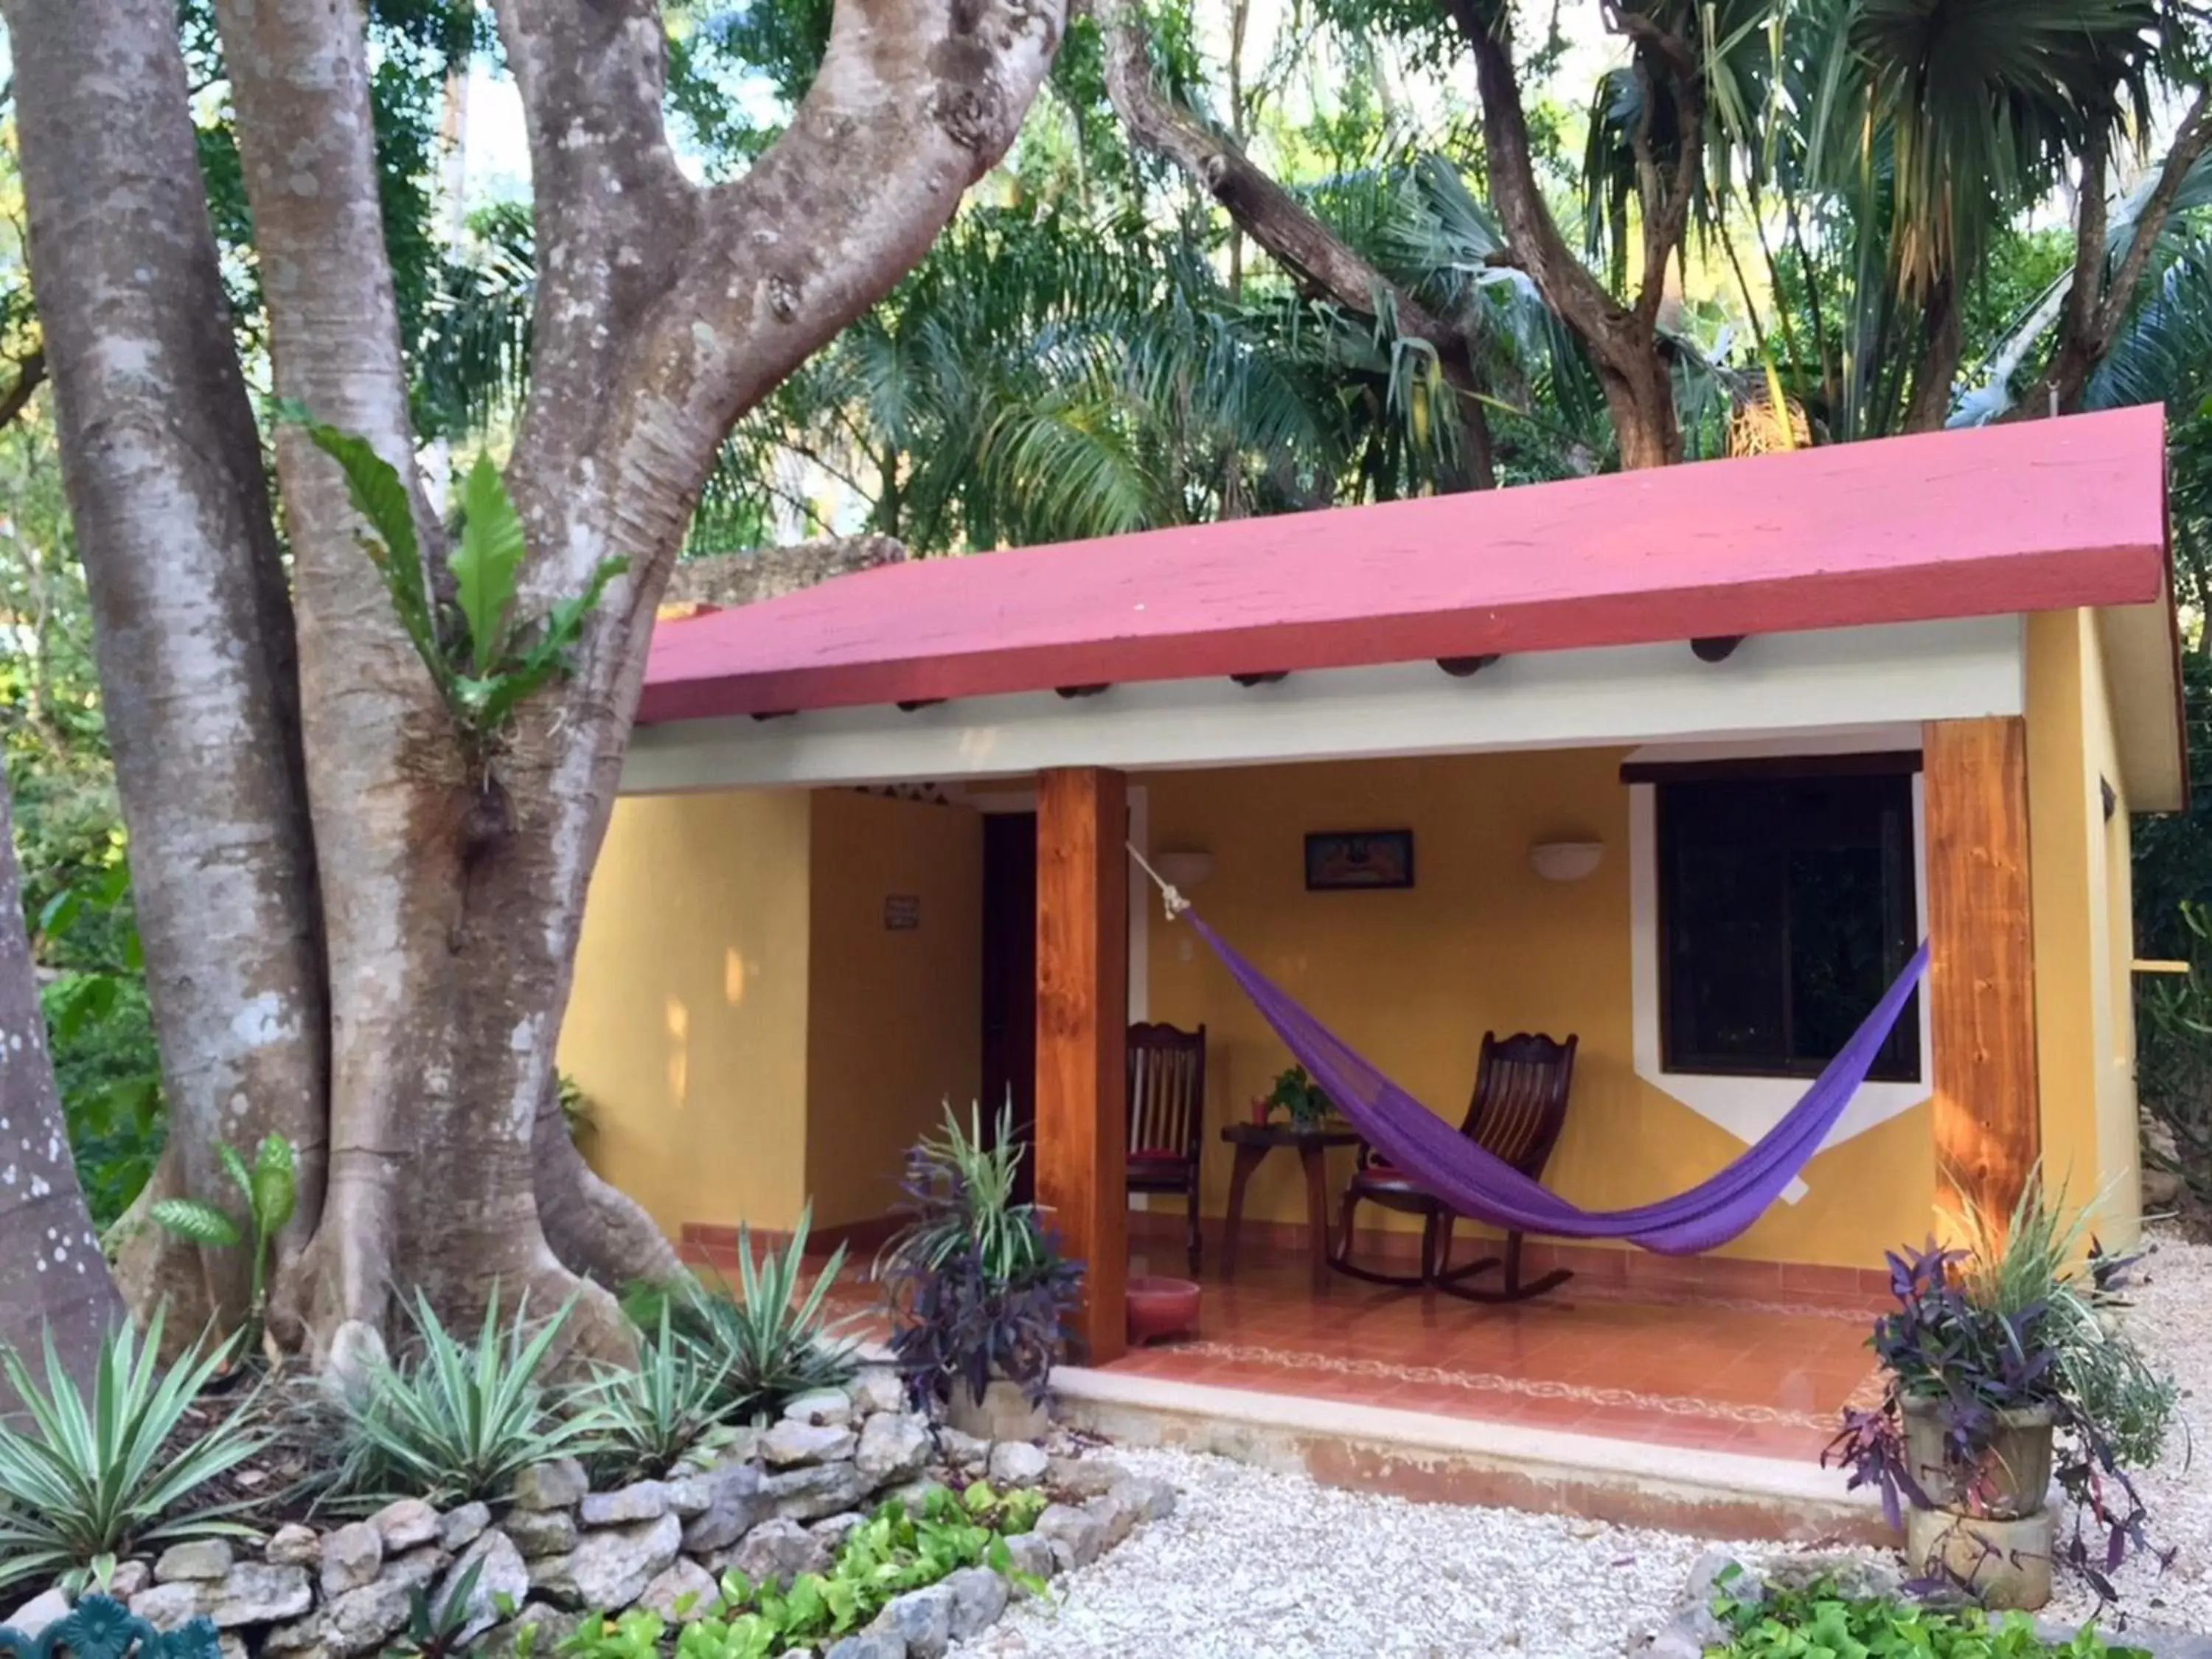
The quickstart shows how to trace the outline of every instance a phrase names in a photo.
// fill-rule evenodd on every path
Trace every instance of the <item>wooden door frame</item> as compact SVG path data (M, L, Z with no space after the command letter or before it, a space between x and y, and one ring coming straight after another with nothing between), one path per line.
M1148 882L1133 872L1129 886L1127 1009L1131 1024L1149 1019L1149 939L1152 917L1158 906L1158 896ZM1037 792L1033 785L995 790L962 793L953 798L955 803L986 816L1036 812ZM1129 826L1129 841L1149 857L1150 854L1148 786L1139 781L1130 781L1126 787Z

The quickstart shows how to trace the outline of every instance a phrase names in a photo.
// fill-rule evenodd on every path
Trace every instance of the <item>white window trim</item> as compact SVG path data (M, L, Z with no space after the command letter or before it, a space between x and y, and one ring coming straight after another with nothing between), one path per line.
M1662 1065L1656 786L1630 786L1630 826L1632 1049L1637 1077L1749 1146L1770 1132L1804 1095L1809 1079L1750 1077L1666 1071ZM1730 744L1659 745L1639 749L1628 757L1632 763L1685 762L1726 757L1790 757L1921 749L1920 730L1911 726L1834 732L1814 740ZM1918 999L1921 1079L1911 1082L1869 1081L1862 1085L1825 1140L1823 1148L1853 1139L1929 1100L1933 1037L1929 997ZM1921 937L1926 936L1928 893L1923 779L1917 772L1911 781L1917 921ZM1785 1200L1796 1204L1811 1190L1801 1177L1784 1191Z

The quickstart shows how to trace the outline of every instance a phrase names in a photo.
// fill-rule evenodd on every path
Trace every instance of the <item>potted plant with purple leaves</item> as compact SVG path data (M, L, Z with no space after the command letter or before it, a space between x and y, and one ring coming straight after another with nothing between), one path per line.
M2136 1259L2107 1256L2087 1234L2087 1215L2046 1201L2039 1179L2033 1179L2002 1226L1969 1207L1965 1249L1928 1247L1888 1256L1896 1309L1877 1319L1869 1343L1886 1374L1884 1397L1874 1409L1846 1409L1841 1431L1822 1457L1850 1471L1850 1486L1876 1488L1892 1522L1905 1528L1910 1568L1921 1578L1971 1590L1990 1605L2035 1607L2049 1597L2051 1559L2069 1560L2107 1601L2114 1595L2110 1576L2130 1547L2148 1547L2147 1511L2132 1475L2155 1462L2173 1425L2178 1392L2118 1328L2124 1283ZM2047 1498L2053 1477L2074 1511L2071 1534L2060 1547Z
M1080 1301L1083 1265L1063 1257L1038 1206L1016 1202L1016 1180L1023 1152L1009 1104L1001 1109L988 1136L975 1108L965 1127L948 1105L944 1127L908 1152L903 1183L906 1225L887 1247L882 1266L893 1325L891 1346L914 1398L942 1410L951 1426L984 1439L1036 1438L1047 1426L1042 1408L1048 1371L1066 1343L1066 1318Z

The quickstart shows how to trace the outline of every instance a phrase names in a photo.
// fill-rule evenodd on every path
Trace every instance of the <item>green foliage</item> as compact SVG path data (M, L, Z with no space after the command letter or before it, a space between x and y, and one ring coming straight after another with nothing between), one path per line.
M965 1127L948 1103L942 1128L918 1142L909 1157L906 1194L915 1217L891 1248L891 1255L921 1268L935 1270L961 1254L973 1254L983 1274L997 1283L1019 1282L1046 1267L1052 1255L1037 1208L1015 1201L1024 1142L1014 1132L1011 1099L1002 1106L988 1133L975 1106ZM950 1201L925 1204L925 1199L939 1197Z
M165 1371L158 1361L162 1316L157 1312L142 1341L126 1322L102 1344L88 1400L63 1367L49 1334L45 1346L43 1382L12 1350L0 1354L0 1372L22 1403L26 1421L0 1419L0 1586L50 1577L80 1584L103 1559L199 1537L251 1534L223 1506L188 1507L193 1494L262 1449L251 1400L210 1426L187 1426L187 1413L232 1357L235 1345L194 1343Z
M595 1426L580 1448L599 1478L613 1485L665 1477L693 1449L714 1443L733 1408L730 1382L735 1356L687 1338L674 1329L672 1308L665 1301L659 1309L657 1323L647 1331L635 1366L605 1369L585 1392L584 1401Z
M398 471L363 438L316 422L303 408L286 404L282 416L303 427L313 441L341 467L353 506L368 527L362 548L384 577L396 614L473 757L489 760L521 704L553 679L568 672L583 625L609 583L629 567L627 558L602 561L581 594L555 603L535 624L519 625L515 616L524 554L521 523L495 465L481 453L465 479L460 497L465 518L447 563L456 588L456 601L447 605L432 592L415 524L410 489Z
M503 1322L495 1285L472 1350L447 1330L419 1289L409 1310L417 1352L398 1364L379 1363L362 1386L344 1397L345 1464L337 1483L346 1493L373 1497L413 1496L446 1505L501 1498L521 1470L577 1449L598 1428L596 1414L588 1410L561 1415L549 1395L544 1374L570 1310L566 1305L532 1331L524 1306Z
M1317 1127L1334 1110L1333 1103L1302 1066L1294 1065L1279 1074L1265 1102L1271 1115L1278 1109L1285 1115L1292 1125L1302 1129Z
M434 1604L427 1588L420 1583L410 1588L408 1620L387 1652L410 1659L441 1659L464 1651L463 1640L475 1611L471 1605L485 1563L483 1557L470 1563L450 1589Z
M2165 1131L2170 1143L2170 1154L2151 1139L2144 1150L2160 1164L2170 1164L2201 1202L2212 1204L2212 915L2200 902L2185 901L2178 908L2186 941L2187 974L2142 975L2136 995L2138 1027L2138 1093L2143 1108Z
M674 1633L676 1659L770 1659L792 1649L825 1645L866 1626L896 1595L932 1584L965 1567L989 1566L1034 1596L1047 1593L1042 1580L1014 1571L1006 1538L1028 1532L1044 1504L1042 1494L1018 1492L1001 1497L980 1482L958 1496L942 1487L932 1491L916 1516L896 1501L887 1503L848 1537L828 1574L802 1574L787 1589L755 1585L735 1571L724 1577L715 1607ZM577 1659L643 1659L666 1651L671 1631L660 1615L639 1609L614 1619L588 1621L562 1649Z
M151 1207L153 1222L181 1238L208 1248L234 1248L250 1241L252 1253L248 1330L258 1333L265 1313L267 1273L276 1236L295 1213L298 1193L296 1153L288 1139L273 1132L262 1140L250 1170L238 1152L224 1143L216 1148L222 1166L243 1200L246 1219L243 1225L227 1211L204 1200L185 1198L162 1199Z
M2149 1659L2141 1649L2108 1645L2090 1624L2060 1645L2041 1641L2027 1615L2013 1612L1992 1619L1978 1609L1943 1610L1888 1598L1847 1598L1830 1582L1800 1589L1777 1589L1763 1598L1738 1596L1729 1589L1740 1574L1733 1567L1724 1571L1713 1611L1732 1638L1726 1647L1708 1650L1711 1659Z
M725 1282L635 1290L629 1299L632 1318L644 1328L655 1329L665 1317L678 1340L691 1346L721 1379L714 1396L719 1415L732 1419L779 1411L783 1402L800 1394L847 1383L857 1370L852 1346L827 1316L827 1298L845 1262L845 1249L837 1248L809 1287L805 1281L804 1257L811 1227L811 1205L781 1250L764 1244L757 1261L749 1229L740 1225L738 1243L738 1284L734 1291Z

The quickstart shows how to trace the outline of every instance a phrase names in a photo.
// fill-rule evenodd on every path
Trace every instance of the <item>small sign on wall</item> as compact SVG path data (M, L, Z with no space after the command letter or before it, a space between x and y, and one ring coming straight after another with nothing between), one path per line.
M884 925L887 931L917 931L921 925L921 900L918 896L892 895L884 898Z

